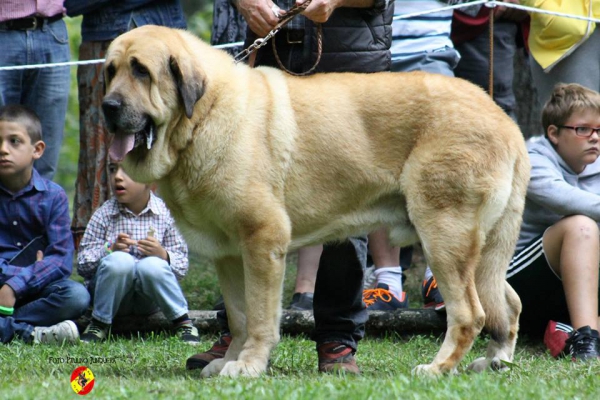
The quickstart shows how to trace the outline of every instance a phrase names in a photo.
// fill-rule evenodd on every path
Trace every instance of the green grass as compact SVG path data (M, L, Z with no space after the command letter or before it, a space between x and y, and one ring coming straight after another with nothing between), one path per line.
M70 387L70 375L78 365L85 365L93 371L96 383L88 398L141 399L151 398L228 399L489 399L600 399L600 363L588 364L574 364L567 360L554 360L538 345L519 346L513 369L504 373L471 374L464 372L465 361L458 375L432 379L411 376L411 369L418 364L430 361L440 346L440 338L415 335L406 339L396 335L385 338L367 338L361 342L357 359L362 370L362 377L348 377L322 376L316 372L316 355L313 342L304 337L284 337L272 356L272 368L269 374L259 379L201 378L197 372L184 370L185 359L196 350L172 338L161 334L147 338L120 338L110 342L96 345L56 346L29 346L17 341L0 348L0 399L62 399L76 396ZM466 362L483 353L485 340L479 339ZM209 346L216 337L207 335L198 348L203 349ZM110 363L95 363L91 357L109 359Z
M552 359L542 344L520 340L513 366L504 373L471 374L464 371L469 362L485 353L487 338L479 338L459 369L459 374L433 379L411 376L411 370L418 364L431 362L439 348L442 338L435 336L391 334L385 337L373 337L367 332L366 338L360 343L357 360L362 371L362 376L324 376L317 373L317 360L313 342L304 336L284 336L272 354L270 373L258 379L201 378L198 372L185 370L185 361L190 355L209 348L217 337L213 334L204 334L198 348L190 347L163 333L129 338L119 337L106 343L90 345L32 346L16 341L0 347L0 399L53 399L80 398L70 388L70 375L80 364L89 367L96 377L93 392L82 398L139 399L155 398L166 399L282 399L288 400L339 399L565 399L600 399L600 361L589 364ZM189 275L181 282L192 309L211 309L219 294L213 265L198 256L192 256ZM420 286L424 265L418 256L416 266L407 272L407 287L413 308L420 306ZM291 255L284 287L284 305L292 295L295 273L295 257Z

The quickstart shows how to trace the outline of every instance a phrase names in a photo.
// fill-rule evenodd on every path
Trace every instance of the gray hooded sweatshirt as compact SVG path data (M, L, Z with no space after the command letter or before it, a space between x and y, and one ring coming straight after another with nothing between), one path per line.
M548 139L544 137L529 146L529 153L531 164L531 179L528 187L523 221L517 245L517 252L521 251L530 241L544 233L546 229L564 217L572 215L585 215L600 223L600 157L594 163L587 166L581 174L576 174L554 149Z

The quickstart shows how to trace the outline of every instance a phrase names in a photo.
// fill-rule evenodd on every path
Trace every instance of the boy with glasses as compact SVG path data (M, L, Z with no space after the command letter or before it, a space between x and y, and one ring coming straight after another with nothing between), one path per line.
M516 252L507 273L508 281L521 297L523 308L521 316L521 331L540 335L546 325L544 341L554 357L566 350L574 360L592 360L600 357L599 321L598 317L600 241L598 224L600 217L600 94L577 84L557 84L542 112L542 124L546 133L545 137L530 146L529 152L532 169L521 230Z

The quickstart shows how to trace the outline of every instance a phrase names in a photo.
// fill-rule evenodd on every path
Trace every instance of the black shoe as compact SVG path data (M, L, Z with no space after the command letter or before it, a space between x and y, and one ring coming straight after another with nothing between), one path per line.
M584 326L572 332L566 342L567 347L573 361L589 361L600 358L600 336L597 330L593 330L590 326Z
M290 304L288 308L292 310L301 311L307 311L305 310L312 311L313 309L313 299L314 293L304 292L306 293L294 293Z

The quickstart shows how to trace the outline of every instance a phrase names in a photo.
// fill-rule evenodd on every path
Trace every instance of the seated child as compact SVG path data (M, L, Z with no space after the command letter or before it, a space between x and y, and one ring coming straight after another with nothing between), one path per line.
M85 342L100 341L106 339L113 320L117 315L148 315L160 309L168 319L172 321L175 333L186 343L195 344L199 343L199 334L188 315L188 306L177 280L183 278L188 269L187 246L175 226L174 221L162 200L152 193L150 186L132 181L117 163L110 162L109 167L110 184L114 197L103 204L93 215L83 236L78 255L78 273L86 279L86 284L92 296L93 309L91 321L80 338Z
M565 349L573 360L594 360L600 356L599 323L598 319L600 239L598 224L600 218L600 94L576 84L558 84L542 110L542 124L546 133L543 138L529 146L529 154L532 168L522 225L515 255L508 269L507 280L520 296L523 309L520 320L521 331L541 336L546 326L544 341L556 357Z
M74 247L70 229L69 202L65 192L60 186L40 176L33 166L34 162L42 156L46 145L42 140L41 123L36 114L28 108L18 105L0 106L0 227L0 329L0 341L5 344L17 337L28 343L58 343L79 341L79 334L76 325L70 320L79 318L89 305L90 296L81 284L69 279L72 271Z

